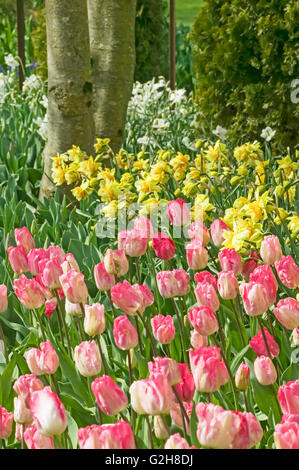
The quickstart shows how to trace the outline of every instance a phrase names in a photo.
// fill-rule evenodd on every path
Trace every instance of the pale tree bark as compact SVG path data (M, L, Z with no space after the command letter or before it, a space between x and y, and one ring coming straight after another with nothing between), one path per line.
M136 0L87 0L88 6L89 29L93 87L94 88L93 101L95 132L96 137L111 139L111 146L115 152L122 146L126 116L127 105L131 95L134 77L135 61L135 32Z
M44 173L41 181L40 194L40 199L52 196L55 189L51 179L52 158L58 153L64 152L76 144L83 150L91 153L94 136L92 109L92 85L90 64L89 32L88 27L87 0L46 0L47 56L48 70L48 140L43 154L44 162Z

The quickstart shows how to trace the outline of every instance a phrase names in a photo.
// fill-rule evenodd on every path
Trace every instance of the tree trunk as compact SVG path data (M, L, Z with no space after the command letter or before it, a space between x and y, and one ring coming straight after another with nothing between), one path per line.
M134 76L135 62L135 32L136 0L87 0L88 6L89 27L93 85L94 91L93 97L95 130L96 137L112 139L110 144L114 151L118 151L122 144L127 110L127 105L131 95Z
M48 67L48 109L47 113L48 125L48 140L43 154L44 162L44 173L41 181L40 194L40 199L52 196L56 186L51 181L52 158L57 154L64 152L76 144L83 150L91 153L94 135L92 112L92 92L87 5L87 0L72 0L71 6L69 0L46 0L47 55Z

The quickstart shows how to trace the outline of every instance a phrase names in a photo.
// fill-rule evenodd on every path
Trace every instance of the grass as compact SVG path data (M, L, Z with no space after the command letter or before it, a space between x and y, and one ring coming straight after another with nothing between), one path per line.
M182 23L186 25L191 27L195 18L203 4L204 4L204 0L176 0L176 20L177 24Z

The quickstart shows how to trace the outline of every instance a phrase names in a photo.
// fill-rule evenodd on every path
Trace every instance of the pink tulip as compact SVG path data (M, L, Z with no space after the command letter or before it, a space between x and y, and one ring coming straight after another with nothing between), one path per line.
M209 243L210 239L209 231L208 230L203 224L200 220L195 220L197 221L192 222L189 230L188 231L188 235L191 240L196 239L202 243L205 246Z
M128 281L124 280L121 284L120 282L111 288L111 298L112 302L116 304L118 308L119 308L124 312L129 315L137 315L137 311L142 307L143 303L143 298L140 294L134 287L130 285Z
M99 374L101 369L101 364L98 350L95 341L87 342L89 341L84 341L75 347L74 354L74 360L77 368L80 374L85 377L90 377L95 376Z
M67 426L67 415L64 406L58 396L53 392L49 386L47 386L41 390L33 392L29 404L30 410L34 418L34 422L39 432L44 436L51 437L63 433Z
M45 286L50 289L56 289L60 287L60 277L63 273L58 258L53 258L51 259L44 259L39 262L39 273L40 271L42 281Z
M80 272L80 269L78 264L73 254L71 253L67 253L64 257L62 264L61 262L61 267L64 274L73 269L79 272Z
M190 371L188 366L189 365L184 363L180 364L181 363L178 364L179 368L181 377L180 383L179 381L175 386L176 391L180 399L184 402L190 402L193 398L195 390L195 385L193 376Z
M174 404L170 411L170 415L172 420L175 425L181 428L183 428L183 421L181 409L179 404L177 403L175 404ZM193 402L191 401L189 402L183 402L183 405L187 415L189 417L189 421L191 418L192 411L193 407ZM188 423L186 418L184 418L185 422L186 430L188 435L190 434L189 423Z
M140 294L141 302L141 303L138 309L138 313L143 313L146 308L154 303L154 297L151 291L148 287L149 286L145 285L134 284L132 287L139 296Z
M167 209L169 218L173 225L176 226L186 225L186 224L190 223L190 218L191 218L189 209L188 208L185 201L183 199L177 198L179 199L173 200L168 202Z
M208 337L206 336L201 335L195 330L191 330L190 335L190 340L191 346L195 349L200 346L204 346L204 347L208 346Z
M167 378L172 386L180 382L181 380L180 368L178 364L174 359L166 357L154 357L154 362L148 362L149 374L150 372L149 379L153 379L160 375L162 375Z
M206 283L210 284L215 288L213 289L217 290L217 280L210 272L206 271L201 271L203 272L196 273L194 277L197 284L202 283Z
M190 279L185 270L174 270L172 271L162 271L157 274L157 278L158 288L161 296L165 298L169 298L182 295L186 295L190 290Z
M286 287L294 289L299 286L299 266L295 262L292 256L283 256L280 261L275 262L275 267L278 275L281 281Z
M78 303L75 304L71 302L70 303L66 297L65 304L65 310L68 315L72 317L78 317L82 315L83 313L81 305Z
M148 218L144 216L139 216L141 217L137 217L134 221L134 229L144 232L145 232L145 236L149 239L154 235L154 232L153 227L151 222Z
M254 372L258 381L261 385L269 385L275 383L275 382L277 378L277 373L274 365L271 359L267 356L259 356L255 359L254 364Z
M292 331L292 336L293 342L295 346L299 346L299 328L294 328L293 333Z
M214 288L211 284L205 283L199 283L201 284L197 284L196 288L194 290L198 304L201 306L208 306L214 313L218 310L220 305L216 290Z
M96 399L98 405L102 412L107 415L112 416L120 413L128 404L128 400L126 396L119 386L114 382L110 376L104 375L94 380L91 385L92 391Z
M154 336L157 341L162 344L170 344L173 340L175 336L175 328L173 319L170 315L166 316L160 314L155 316L151 320L151 324Z
M59 261L58 262L60 266L62 264L64 260L66 255L60 246L54 246L52 245L48 247L47 252L50 260L55 258ZM77 263L76 264L77 266Z
M5 439L9 438L12 432L13 417L13 413L12 412L8 412L5 408L0 405L0 439Z
M0 284L0 313L1 313L7 310L8 304L7 293L7 289L6 285L2 284L1 286Z
M34 276L36 276L40 273L39 268L39 262L44 259L49 259L49 252L46 250L42 248L33 248L28 254L28 265L30 273Z
M199 347L195 350L190 350L189 352L191 371L192 372L196 388L199 392L213 392L217 390L229 380L229 375L226 367L223 361L220 360L220 349L213 345L206 347Z
M32 393L36 391L41 390L44 388L42 381L32 374L27 374L20 376L14 384L13 387L14 390L19 396L23 398L26 406L29 407L29 404Z
M247 280L249 280L250 276L250 275L255 269L258 265L259 256L258 255L255 251L254 253L251 253L250 256L256 259L250 259L245 262L242 269L242 276Z
M42 280L42 278L41 274L38 274L35 278L36 281L39 285L45 296L47 300L49 300L53 298L53 292L47 287L45 285Z
M195 239L194 238L191 242L186 245L186 256L188 265L191 269L196 270L201 270L205 268L207 266L208 262L208 253L204 246L199 240Z
M32 415L29 408L27 408L24 399L20 396L14 398L14 420L16 423L23 424L28 424L32 423L33 419Z
M165 440L166 439L169 437L169 433L168 426L166 426L162 416L158 415L154 416L154 432L157 439Z
M249 342L249 344L252 350L259 356L263 355L267 357L267 351L266 347L261 330L257 330L257 335L252 338ZM272 357L275 357L279 355L280 349L278 345L273 337L268 331L266 327L265 326L264 331L269 349Z
M24 433L24 440L29 450L30 449L54 449L54 443L52 437L48 437L43 435L40 433L35 425L34 425L26 427Z
M57 298L55 297L51 299L46 301L45 304L45 312L44 312L47 317L50 318L56 309L57 307Z
M281 423L276 425L274 435L274 441L276 449L299 449L299 415L291 414L290 415L286 414L287 415L283 415Z
M190 447L187 441L178 433L171 435L166 442L164 446L164 449L190 449Z
M238 294L239 288L238 282L235 276L235 274L231 271L221 271L218 275L217 287L220 295L223 299L230 300L236 298Z
M239 288L243 301L244 306L246 313L250 316L254 316L261 315L266 312L269 306L269 303L267 291L263 285L255 282L245 283L241 284Z
M269 236L264 237L263 241L262 241L260 249L260 253L261 257L265 264L274 265L274 263L280 260L282 256L282 251L281 247L280 242L277 236L273 235L269 235Z
M255 282L263 285L267 292L269 302L269 306L272 306L276 300L278 283L272 270L270 265L263 265L256 268L250 275L250 282Z
M242 270L242 261L240 255L233 249L223 249L218 255L218 256L222 270L223 271L233 271L235 275L241 274Z
M25 358L28 366L31 372L35 375L54 374L59 366L59 358L57 354L50 341L48 340L45 342L40 343L40 349L34 348L31 349L25 353Z
M29 268L28 267L28 261L26 253L22 245L20 245L16 247L9 247L7 251L8 255L8 258L12 268L15 273L20 274L28 272Z
M167 261L171 259L175 256L175 244L172 239L168 237L167 233L163 232L159 232L155 234L154 233L152 240L152 242L153 248L157 257L163 260Z
M288 329L291 330L299 326L299 303L296 299L289 297L279 300L274 310L274 315L283 326Z
M207 336L214 334L219 328L218 321L210 307L206 306L201 306L199 307L194 307L189 311L188 316L190 322L194 328L200 335Z
M99 263L94 266L94 276L97 287L101 292L104 291L108 291L114 286L116 282L115 277L114 275L110 275L106 270L103 262Z
M261 440L263 436L263 431L259 423L251 413L242 413L237 411L225 410L220 406L209 403L207 404L200 402L196 407L196 414L198 419L197 430L197 437L201 445L215 449L248 449L258 444Z
M245 391L249 387L250 383L250 368L247 364L243 363L241 363L238 368L235 377L235 382L237 389Z
M80 303L85 304L88 296L88 291L86 285L84 281L84 276L82 273L78 272L72 269L70 271L60 276L59 279L65 295L69 302L76 304L76 303Z
M124 276L129 270L129 263L124 250L116 250L108 249L105 254L103 260L104 266L109 275L114 275L120 277Z
M15 238L18 246L22 245L27 255L31 249L35 248L35 243L33 238L30 232L26 227L21 227L23 228L16 228L14 232Z
M139 257L143 255L147 250L148 238L144 232L136 229L130 230L123 230L118 233L118 249L123 250L127 256L134 257Z
M31 309L37 309L41 307L45 302L45 296L43 291L41 287L37 281L33 278L28 280L23 273L18 279L14 280L14 289L15 293L19 300L26 308Z
M155 415L168 414L174 403L175 399L169 380L164 376L160 374L151 379L144 379L136 381L130 386L131 404L137 414Z
M212 223L210 227L210 231L212 240L215 246L219 248L222 244L224 240L224 231L228 231L230 230L227 224L220 219L215 219Z
M105 317L104 312L104 305L99 303L95 303L91 305L85 305L84 310L85 310L84 321L84 329L86 333L90 336L100 335L105 331L106 327Z
M125 421L118 421L114 424L106 424L101 426L97 425L93 425L78 429L78 437L80 449L113 449L117 450L134 449L136 448L133 432L129 424Z
M132 349L136 347L138 343L138 334L136 329L130 321L126 315L121 315L114 320L113 328L113 332L114 340L118 348L123 350L127 350Z
M295 381L289 381L284 385L279 387L278 393L278 397L280 402L281 408L283 413L290 414L299 414L299 379Z

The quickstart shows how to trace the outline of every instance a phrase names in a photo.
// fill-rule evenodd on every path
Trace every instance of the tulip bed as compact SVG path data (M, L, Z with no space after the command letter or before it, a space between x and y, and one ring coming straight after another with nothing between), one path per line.
M222 448L299 448L299 304L296 298L299 285L298 249L297 180L298 163L290 157L273 157L268 146L263 153L258 143L242 145L231 153L224 143L199 142L189 155L160 150L157 154L133 156L124 151L113 157L108 140L98 140L95 160L76 148L54 160L53 173L61 177L60 184L75 161L78 180L71 181L74 195L79 183L95 189L103 205L104 220L115 220L117 206L115 197L109 200L113 184L123 211L138 198L138 213L127 213L128 227L117 232L114 238L97 238L95 226L89 225L90 234L85 233L82 225L69 225L61 234L61 245L54 244L55 232L47 231L32 220L33 237L28 229L20 225L8 239L5 265L5 281L0 290L1 326L0 372L0 440L2 448L106 448L123 449L146 448ZM107 152L115 161L115 170L104 169ZM131 171L147 158L149 167L142 172ZM87 217L87 204L85 213L77 209L78 217ZM85 193L81 199L93 196L94 190ZM67 209L64 201L61 210L65 217ZM57 198L50 207L52 214Z

